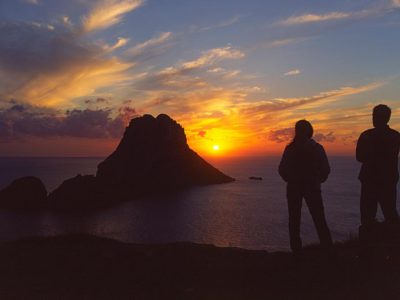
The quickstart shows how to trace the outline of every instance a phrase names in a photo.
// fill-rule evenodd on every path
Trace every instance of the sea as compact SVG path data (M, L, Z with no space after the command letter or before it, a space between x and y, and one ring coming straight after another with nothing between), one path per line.
M285 184L277 173L279 157L217 158L208 161L218 168L237 180L231 183L191 188L178 193L155 198L143 198L132 201L128 199L110 208L82 213L70 213L15 211L0 210L0 240L5 241L40 236L54 236L66 234L91 234L126 242L152 244L176 242L189 242L209 244L225 247L239 247L249 249L261 249L271 251L285 251L289 249L287 204L285 194ZM330 162L332 171L328 181L322 186L326 217L334 240L343 241L357 235L359 223L359 204L360 184L357 177L360 166L353 157L331 157ZM50 192L65 180L79 174L95 174L98 163L104 158L0 158L0 190L16 178L24 176L38 176ZM305 202L302 209L302 218L301 233L304 244L318 243L318 238ZM249 180L251 176L262 177L262 180ZM383 218L379 212L378 217Z

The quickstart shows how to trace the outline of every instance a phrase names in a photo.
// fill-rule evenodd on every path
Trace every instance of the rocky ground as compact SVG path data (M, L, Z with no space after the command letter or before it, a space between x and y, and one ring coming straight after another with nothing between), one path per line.
M111 240L89 236L67 236L52 238L39 238L0 244L0 299L175 299L309 299L400 299L400 248L395 245L373 245L365 252L356 240L334 246L336 255L323 253L316 247L310 247L306 249L303 257L296 259L289 253L272 253L231 248L219 248L214 246L183 243L160 245L146 245L126 244Z

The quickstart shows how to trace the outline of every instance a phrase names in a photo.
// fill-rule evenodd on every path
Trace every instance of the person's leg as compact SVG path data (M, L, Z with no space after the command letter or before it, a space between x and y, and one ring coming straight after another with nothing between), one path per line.
M361 218L361 223L364 227L375 223L376 221L377 206L378 202L377 188L375 183L371 182L361 182L360 208Z
M320 189L309 189L305 194L305 200L309 209L311 215L319 237L321 245L325 247L329 247L333 244L330 231L327 224L324 212L323 202Z
M379 199L378 200L380 204L385 220L385 221L394 222L399 220L399 217L396 206L397 196L397 185L395 184L385 184L380 187Z
M302 242L300 236L301 209L302 207L302 193L300 188L296 186L290 185L288 183L287 190L287 196L289 216L289 228L290 242L290 246L293 252L297 252L301 250L302 246Z

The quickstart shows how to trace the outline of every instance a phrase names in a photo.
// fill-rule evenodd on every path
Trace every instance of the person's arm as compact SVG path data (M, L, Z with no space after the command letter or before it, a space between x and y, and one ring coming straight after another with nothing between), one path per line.
M397 150L397 156L399 154L400 146L400 133L397 132L397 146L396 144Z
M278 170L280 175L285 182L288 182L289 180L290 175L289 157L289 152L288 147L286 147L282 156L279 166Z
M319 165L318 171L319 175L319 178L321 182L325 182L327 179L331 171L328 158L324 149L322 145L319 145L318 149Z
M362 163L368 161L370 155L369 154L370 150L368 146L368 144L367 137L365 133L362 133L359 138L357 142L356 151L356 157L357 161L362 162Z

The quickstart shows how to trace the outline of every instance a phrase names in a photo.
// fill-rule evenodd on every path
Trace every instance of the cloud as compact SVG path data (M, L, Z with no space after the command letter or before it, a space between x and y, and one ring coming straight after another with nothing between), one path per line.
M331 143L335 141L336 141L336 137L335 137L333 132L329 132L328 134L319 133L315 134L313 138L318 142L327 142Z
M308 40L308 38L304 37L294 37L290 38L277 39L267 42L266 45L268 47L277 47L284 46L288 45L302 42Z
M161 53L165 50L167 42L171 41L173 36L172 32L161 32L158 36L154 37L127 50L124 53L126 56L137 61L140 60L145 60L157 55ZM164 48L163 46L164 43Z
M236 77L241 74L241 71L239 70L227 70L223 68L219 67L214 67L216 68L212 68L208 70L207 71L207 72L213 74L217 74L227 79L227 78L231 78Z
M235 49L230 46L227 46L222 48L215 48L207 51L202 54L198 59L191 61L186 62L182 64L182 69L193 69L202 67L206 65L212 65L217 61L223 59L239 59L244 57L246 55L242 51Z
M64 103L68 100L89 95L101 87L111 86L129 79L125 72L134 64L124 62L114 57L110 57L102 47L66 28L60 28L50 29L44 26L37 26L29 23L3 22L0 26L0 81L0 99L15 99L39 105L54 105Z
M204 71L207 72L206 68L214 67L217 62L228 59L239 59L244 57L246 55L241 51L230 46L220 48L216 48L206 51L200 56L197 59L183 62L175 66L168 67L158 71L148 74L143 78L135 83L135 88L142 90L179 89L194 88L196 89L205 87L207 83L203 78L196 76L200 72ZM239 71L236 70L229 73L224 72L223 76L233 77L237 75Z
M346 19L352 16L352 14L350 13L336 12L333 12L329 13L320 15L314 14L308 14L297 16L290 17L280 22L281 25L286 26L298 25L303 24L310 23L323 22L335 20L339 20Z
M293 139L294 135L294 128L292 127L290 128L285 128L272 130L269 132L268 139L271 141L278 143L285 143L289 142ZM320 133L316 133L313 137L314 140L318 142L328 142L330 143L335 141L336 139L333 132L329 132L328 134Z
M212 73L222 73L226 71L224 68L218 67L214 67L216 68L212 68L207 71L207 72Z
M119 37L115 43L116 44L110 45L106 45L104 46L104 50L108 52L111 52L117 49L125 46L129 41L129 39L121 37Z
M281 128L283 129L271 130L268 136L268 139L277 143L281 143L290 141L293 138L294 134L294 129L292 128Z
M227 27L235 24L239 22L243 17L244 16L235 16L231 18L227 20L226 20L214 25L205 26L203 27L198 27L196 26L191 30L195 32L200 32L212 30L216 29L221 28Z
M365 8L353 11L337 11L321 13L306 13L289 17L278 21L269 25L271 29L275 30L275 34L273 34L265 41L260 42L257 47L280 47L306 41L312 38L333 30L342 29L352 24L373 18L381 18L389 14L394 12L400 8L399 0L380 0L382 1L377 1Z
M42 3L38 0L25 0L26 3L34 5L39 5Z
M202 130L198 132L198 135L203 138L205 137L206 133L206 131Z
M157 46L167 41L171 38L172 34L171 32L163 32L158 36L144 42L135 46L132 48L126 51L127 54L136 55L143 52L144 51L149 48L155 46Z
M63 113L58 111L46 108L24 104L11 103L11 106L0 109L0 140L4 142L11 139L33 137L70 137L93 138L119 138L121 137L127 123L133 117L137 116L136 110L130 107L121 107L115 112L111 109L77 109L69 110Z
M210 83L203 87L199 87L154 91L149 94L155 96L148 99L138 110L164 112L174 116L185 128L188 138L196 149L205 149L208 141L214 140L219 141L223 140L226 145L237 145L235 147L252 149L252 145L258 149L261 143L270 144L273 150L273 143L281 143L289 141L293 135L293 128L288 128L288 124L294 124L297 120L310 117L310 111L313 112L311 121L318 125L318 132L317 139L324 142L330 142L336 137L336 141L344 135L330 134L332 122L324 123L325 111L331 109L328 104L343 100L347 97L376 89L380 87L383 83L373 83L362 86L352 87L348 86L323 92L312 96L291 98L277 98L266 100L255 101L252 93L246 86L230 87L224 87ZM206 131L206 140L198 134ZM343 108L339 112L344 113ZM343 133L343 127L339 131Z
M124 105L118 108L118 116L114 121L117 119L119 119L121 120L123 124L128 124L132 118L139 116L136 110L136 109L128 105Z
M59 19L59 21L65 25L66 26L67 26L71 27L73 25L71 20L69 16L64 15L65 16L61 16Z
M298 69L295 69L291 70L283 74L283 76L295 76L301 74L301 71Z
M343 12L339 11L331 12L323 14L314 14L312 13L295 16L292 16L286 19L280 21L276 24L283 26L291 26L309 24L316 23L320 23L334 21L340 21L354 19L362 19L377 16L381 16L391 12L395 9L400 8L400 0L392 0L390 1L384 1L367 8L361 10L350 12Z
M334 101L343 97L354 95L373 90L380 87L384 84L380 82L376 82L370 84L358 87L343 87L339 89L329 91L320 93L317 95L309 97L289 98L278 98L270 100L264 100L251 103L242 104L241 109L242 113L249 115L259 112L264 112L264 113L281 111L295 108L301 106L306 106L311 109L314 104L322 101L326 104L328 102Z
M84 100L85 105L92 106L94 106L102 104L110 104L110 101L107 99L103 98L99 97L101 98L92 99L88 99Z
M400 8L400 0L392 0L392 2L391 3L393 8Z
M136 9L141 6L145 2L142 0L102 0L96 2L89 13L82 20L83 31L88 32L105 29L110 27L122 21L124 15Z
M139 111L168 113L182 124L192 146L200 152L209 153L210 141L217 141L225 147L230 147L249 151L277 151L276 143L282 143L290 141L293 135L293 128L288 128L299 119L308 118L315 124L320 134L315 137L323 142L331 142L335 137L335 148L344 135L352 135L344 130L346 126L337 125L334 134L330 134L332 130L332 122L325 123L325 118L330 116L330 111L335 107L340 107L339 102L352 103L345 98L379 88L384 83L373 83L362 86L347 86L322 92L307 97L275 98L268 100L254 100L262 96L249 90L249 86L241 85L222 86L219 82L211 81L206 85L201 87L187 87L156 90L152 89L147 95L147 100L138 109ZM208 70L217 68L216 73L221 71L218 66L202 68ZM338 109L338 114L345 114L349 109ZM191 72L187 73L189 77L199 75ZM205 137L201 136L200 132L206 132Z

